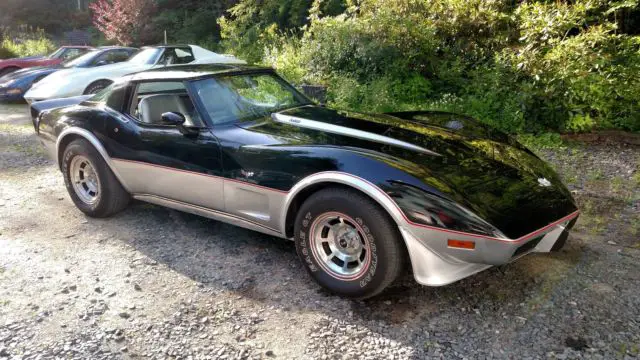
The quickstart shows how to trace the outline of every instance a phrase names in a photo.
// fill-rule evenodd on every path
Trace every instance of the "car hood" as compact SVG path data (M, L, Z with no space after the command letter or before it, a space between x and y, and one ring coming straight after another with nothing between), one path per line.
M468 117L444 112L411 112L375 115L335 110L314 106L307 106L281 112L272 117L276 120L262 126L262 131L280 135L287 127L296 126L308 135L307 140L318 145L330 145L360 149L400 160L391 163L420 182L415 184L427 191L442 195L465 206L495 226L508 236L515 238L544 226L577 210L569 192L552 169L530 151L505 134L484 125ZM524 227L521 217L535 217L531 214L538 215Z
M23 69L7 74L7 79L17 79L25 77L30 77L37 76L49 73L56 71L59 67L54 66L50 67L36 67Z
M148 69L152 67L151 65L145 65L133 64L126 62L122 62L91 68L68 68L60 70L58 73L45 79L47 81L57 81L57 78L77 77L84 79L114 79L130 73L132 73Z
M91 68L64 68L48 76L36 84L32 89L32 95L37 95L41 92L49 94L53 88L57 93L68 88L84 88L94 81L103 79L114 80L127 74L148 69L152 66L148 65L142 65L132 64L125 62ZM46 96L49 97L56 97L54 96Z
M11 62L18 61L28 61L35 60L44 59L47 57L43 56L28 56L30 57L12 58L4 60L5 61L13 61ZM0 60L1 63L3 60Z

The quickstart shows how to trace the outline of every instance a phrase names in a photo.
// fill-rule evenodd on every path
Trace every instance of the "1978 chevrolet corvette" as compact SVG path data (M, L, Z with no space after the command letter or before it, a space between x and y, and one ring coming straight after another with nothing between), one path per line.
M391 284L409 263L418 283L433 286L445 285L532 252L547 252L561 249L579 213L570 194L550 167L513 139L468 117L443 112L407 112L375 115L333 110L314 104L269 69L237 65L200 65L164 68L126 76L96 95L33 103L31 109L35 130L61 169L70 196L81 211L92 217L106 217L124 209L132 198L212 218L295 241L298 254L312 278L327 289L344 296L362 298L374 296Z

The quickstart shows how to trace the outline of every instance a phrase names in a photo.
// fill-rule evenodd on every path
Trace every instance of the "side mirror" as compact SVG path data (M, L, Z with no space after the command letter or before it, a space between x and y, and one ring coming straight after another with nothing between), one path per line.
M161 118L164 123L168 125L181 126L183 126L186 120L185 116L183 114L176 112L166 112L161 115Z
M105 60L104 60L97 62L96 65L97 66L100 67L98 66L103 66L108 64L109 63Z
M199 134L199 129L190 127L184 125L186 120L185 116L181 113L177 112L166 112L168 113L163 113L161 117L163 122L167 125L172 125L176 126L183 135L192 138L196 138Z

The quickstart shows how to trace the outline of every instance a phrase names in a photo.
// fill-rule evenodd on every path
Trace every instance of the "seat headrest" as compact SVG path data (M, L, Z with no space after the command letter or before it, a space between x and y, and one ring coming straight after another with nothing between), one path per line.
M157 124L161 123L162 114L169 112L177 112L183 114L186 119L185 123L190 126L191 120L188 111L179 95L171 94L158 94L144 97L140 101L138 108L141 122L152 124Z

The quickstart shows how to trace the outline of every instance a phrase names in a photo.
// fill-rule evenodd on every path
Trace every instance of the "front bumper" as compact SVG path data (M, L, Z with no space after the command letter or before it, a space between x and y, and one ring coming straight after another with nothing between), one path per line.
M23 101L23 97L25 93L26 92L22 89L16 88L0 88L0 102L19 102Z
M426 227L409 224L404 224L400 228L409 252L413 268L414 276L418 283L431 286L442 286L457 281L493 266L506 264L520 257L533 252L549 252L565 231L570 229L578 215L577 211L519 239L502 239ZM450 247L449 240L472 242L476 245L473 249L465 249Z

